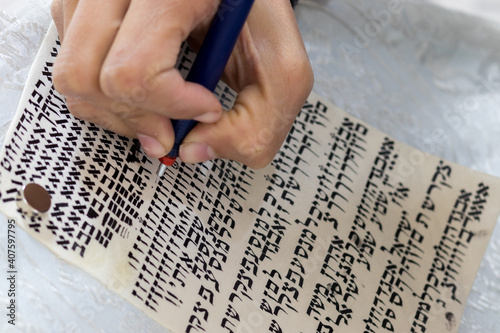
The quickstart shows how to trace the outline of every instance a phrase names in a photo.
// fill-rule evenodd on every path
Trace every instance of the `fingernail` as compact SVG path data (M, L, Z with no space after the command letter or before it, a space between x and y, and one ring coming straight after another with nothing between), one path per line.
M214 159L217 157L211 147L204 143L188 143L180 145L180 157L184 163L198 163Z
M168 152L162 144L154 138L151 137L146 135L138 134L137 135L137 136L145 153L149 156L155 158L157 158L165 156Z
M220 111L211 111L199 116L194 119L195 120L199 122L206 123L213 123L220 119L221 113Z

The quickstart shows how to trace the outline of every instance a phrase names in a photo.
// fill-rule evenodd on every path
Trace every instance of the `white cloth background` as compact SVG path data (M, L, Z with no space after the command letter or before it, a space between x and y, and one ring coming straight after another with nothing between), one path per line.
M475 15L486 18L490 20L500 20L500 2L495 0L428 0L429 2L437 4L453 10L456 10Z
M500 161L498 153L498 128L500 121L498 114L500 95L492 92L491 99L480 105L483 111L469 115L467 129L459 133L448 126L442 126L445 136L455 139L456 145L442 139L442 133L426 132L421 122L432 122L429 117L419 123L410 98L401 98L401 89L392 97L399 98L398 110L384 110L378 97L399 89L392 87L378 87L373 83L382 76L380 69L372 68L359 76L340 75L334 71L334 66L328 67L329 58L324 58L325 54L335 55L335 49L328 51L329 44L324 42L322 33L335 18L325 16L319 21L310 21L319 8L332 9L337 1L316 0L298 6L298 17L316 73L316 91L338 103L341 107L401 140L473 168L500 176ZM18 324L14 329L1 319L0 332L166 332L161 327L83 272L63 262L18 228L17 235L18 297ZM414 29L429 35L429 45L421 45L423 54L427 56L418 66L408 67L408 73L398 73L410 78L408 95L417 95L411 88L420 88L430 82L450 91L446 98L434 98L424 104L437 113L436 122L438 122L440 110L450 109L467 98L481 74L496 78L499 72L497 42L500 38L500 27L492 27L490 22L468 19L448 11L435 10L424 5L413 4L418 8L410 10L404 17ZM0 0L0 137L2 141L8 125L16 109L27 74L50 21L49 0ZM480 269L461 324L460 332L500 332L500 231L497 227ZM500 17L491 10L497 2L482 0L480 7L478 1L456 1L451 5L475 12L485 12L490 17ZM6 272L6 224L2 215L0 222L0 274ZM474 31L464 37L446 29L459 30L467 25L474 26L477 31L477 44L473 46ZM5 309L7 299L5 278L0 275L0 308ZM397 31L389 29L380 37L397 40ZM498 32L498 39L483 40L484 31L493 35ZM421 83L410 75L415 68L419 71ZM432 145L422 144L422 135L432 139ZM441 49L432 45L432 39L442 40ZM434 24L426 22L427 13L433 13ZM348 32L337 32L345 35L340 39L353 40ZM444 73L443 61L451 72ZM461 43L462 37L468 40L465 46ZM366 93L378 88L379 92L372 94ZM449 4L448 0L432 0ZM438 82L435 77L447 79ZM349 87L357 87L353 90L344 90ZM367 80L371 75L375 80ZM389 116L391 121L383 119Z
M37 50L43 39L50 20L50 14L48 8L50 1L16 1L0 0L0 71L1 75L0 86L0 104L1 108L0 117L1 136L5 135L6 127L14 114L27 76Z

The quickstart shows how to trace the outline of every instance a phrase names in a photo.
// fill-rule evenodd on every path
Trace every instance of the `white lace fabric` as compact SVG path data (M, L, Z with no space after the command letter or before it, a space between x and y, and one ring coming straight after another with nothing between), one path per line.
M50 1L45 0L31 1L14 1L0 0L0 109L0 135L2 139L6 132L7 126L14 114L20 97L30 68L37 51L45 35L51 19L49 9Z

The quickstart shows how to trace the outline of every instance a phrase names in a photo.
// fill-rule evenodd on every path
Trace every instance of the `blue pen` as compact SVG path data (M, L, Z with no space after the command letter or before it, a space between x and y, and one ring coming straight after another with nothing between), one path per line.
M209 29L186 80L192 82L200 84L212 92L214 91L222 75L226 65L253 4L254 0L222 0ZM162 176L168 166L172 165L179 153L179 148L184 139L197 123L195 120L172 120L175 136L174 146L167 156L159 159L161 163L157 173L157 180Z

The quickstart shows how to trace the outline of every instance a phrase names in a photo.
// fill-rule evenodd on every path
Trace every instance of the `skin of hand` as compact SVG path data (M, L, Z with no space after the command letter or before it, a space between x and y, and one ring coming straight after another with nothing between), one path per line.
M146 154L152 157L161 157L167 154L173 145L174 135L170 119L194 119L200 122L188 135L181 146L180 157L185 163L195 163L217 158L235 160L254 168L264 167L273 159L312 88L313 74L289 0L256 0L224 72L223 80L238 93L234 108L224 113L220 104L212 93L200 85L184 81L174 67L181 44L186 39L194 49L199 48L211 20L218 8L219 0L119 0L107 1L85 0L53 0L52 15L62 43L53 71L54 87L66 97L68 108L75 117L87 120L121 135L138 138Z

